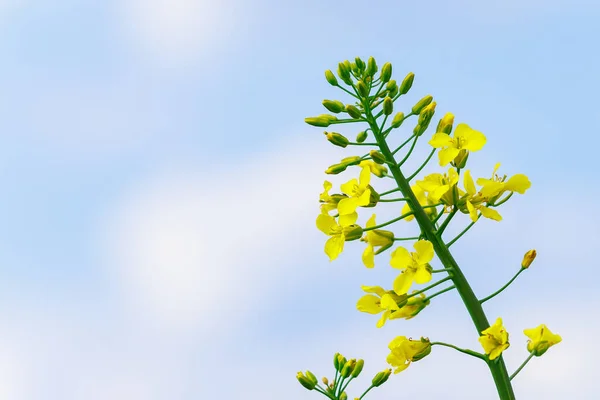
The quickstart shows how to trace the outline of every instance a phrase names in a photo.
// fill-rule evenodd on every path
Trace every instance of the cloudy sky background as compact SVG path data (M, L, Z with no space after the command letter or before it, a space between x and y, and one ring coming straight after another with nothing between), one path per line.
M395 274L382 255L373 271L361 265L362 243L349 243L342 257L330 264L323 252L324 237L314 226L325 167L354 152L329 146L319 129L304 125L303 117L322 113L322 98L349 100L325 82L322 71L357 56L392 62L397 80L412 70L417 75L411 92L398 106L407 110L423 95L434 94L439 117L448 111L488 136L488 145L468 160L475 176L487 176L498 160L506 174L526 173L534 184L525 196L516 196L502 208L503 222L482 221L452 249L481 297L513 276L526 249L537 248L538 260L502 297L485 304L491 320L502 315L512 338L506 360L513 371L526 356L524 330L544 322L565 341L531 364L513 382L520 399L596 399L594 371L600 325L596 257L600 219L593 200L598 197L596 153L600 142L597 96L600 88L598 44L600 7L592 0L517 1L381 2L366 9L366 2L272 1L139 0L79 1L4 0L0 2L0 186L0 400L54 399L181 400L202 398L297 399L319 398L296 383L295 372L308 369L331 378L333 352L366 359L365 373L348 389L350 397L359 396L374 374L384 368L388 342L397 335L422 336L479 350L477 335L455 292L443 295L413 321L393 321L380 330L375 327L377 317L355 311L361 284L390 286ZM484 364L448 349L440 348L366 397L374 399L421 398L494 399L494 388ZM398 205L386 205L377 210L379 222L398 213ZM465 216L454 220L447 237L469 223ZM415 226L404 223L396 227L397 236L413 234ZM407 170L412 170L427 151L423 142ZM358 174L351 168L337 183ZM389 187L389 182L377 181L376 189ZM401 141L411 127L396 133ZM439 170L434 162L426 172Z

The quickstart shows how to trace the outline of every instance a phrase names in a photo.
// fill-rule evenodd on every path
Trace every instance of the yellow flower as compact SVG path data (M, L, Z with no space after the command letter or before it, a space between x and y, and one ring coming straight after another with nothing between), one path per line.
M525 328L524 333L529 339L527 346L527 350L532 353L536 356L540 356L544 354L550 347L562 341L561 336L554 334L548 329L546 325L542 324L537 327L538 328L526 329Z
M502 318L497 318L496 323L483 331L482 332L482 336L480 336L479 340L490 360L493 360L499 357L503 351L507 349L510 345L508 341L509 335L502 324Z
M500 163L497 163L494 168L491 180L489 179L481 178L477 179L477 184L481 186L480 193L484 198L492 200L499 197L503 193L507 191L512 192L516 192L522 194L531 187L531 183L526 175L522 174L516 174L506 181L506 176L500 177L495 173L500 166Z
M371 199L371 188L369 187L371 172L368 166L363 166L358 180L354 178L346 183L341 185L342 192L349 196L339 201L337 208L340 215L346 215L354 213L357 207L370 205Z
M356 219L352 220L347 220L343 223L338 224L333 216L325 214L319 214L316 221L317 228L330 237L325 244L325 252L329 257L330 261L336 259L343 250L344 244L345 241L359 239L362 235L362 227L355 225Z
M450 206L454 204L454 195L451 189L458 183L459 177L457 172L454 168L450 168L447 173L442 174L438 173L434 173L426 176L423 180L415 182L422 190L428 193L428 199L432 204L436 204L442 201L445 205ZM458 197L462 196L465 193L458 189Z
M480 132L472 129L467 124L461 123L456 128L452 137L445 133L441 132L435 133L429 143L433 148L443 148L438 153L440 164L440 166L445 166L457 157L462 149L470 151L478 151L486 144L486 137Z
M376 229L367 231L365 237L362 238L361 241L367 242L367 246L362 255L362 261L367 268L374 268L374 256L382 252L391 247L394 241L394 233L390 231ZM375 220L376 216L374 213L371 218L367 221L366 226L367 228L376 226ZM375 252L375 246L381 247Z
M391 351L386 360L393 367L395 367L394 373L396 374L406 369L411 363L419 360L430 354L431 350L431 345L429 340L424 338L420 340L414 340L407 338L404 336L398 336L390 342L389 346L388 346Z
M488 207L483 204L487 199L478 193L470 173L470 170L466 170L464 176L464 185L467 193L466 204L470 217L473 222L477 221L478 217L477 212L479 211L485 217L497 221L503 220L502 219L501 215L495 210Z
M407 293L414 280L418 284L422 284L428 282L432 279L432 269L429 263L434 258L434 252L432 243L426 240L420 240L414 244L415 252L409 253L407 249L399 247L392 253L391 266L394 268L404 270L394 281L394 291L399 295Z
M387 320L398 319L402 318L407 320L412 318L425 308L430 302L423 293L418 296L414 296L406 300L406 295L398 295L393 291L387 291L378 286L362 286L362 288L367 294L360 298L357 303L357 309L362 312L373 314L383 313L377 324L378 328L382 327Z

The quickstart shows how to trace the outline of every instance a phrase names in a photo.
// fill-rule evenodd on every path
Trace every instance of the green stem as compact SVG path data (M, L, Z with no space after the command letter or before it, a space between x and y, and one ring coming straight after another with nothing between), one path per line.
M383 196L396 192L400 190L399 188L396 188L389 190L385 192L379 194L381 198L382 195Z
M403 159L397 164L398 166L399 167L403 165L408 159L412 153L415 147L418 140L419 136L415 136L415 137L409 150Z
M512 380L525 366L533 357L534 355L534 353L530 353L530 354L527 358L519 367L510 377L510 380Z
M340 394L343 393L347 387L354 378L354 377L351 376L349 380L346 383L343 388L341 388L338 394L338 397L342 395Z
M348 145L363 146L377 146L377 144L375 143L367 143L349 142Z
M406 199L404 198L397 198L393 199L379 199L378 203L379 202L391 202L406 201Z
M453 208L453 209L445 220L437 231L437 235L438 235L440 239L442 234L447 227L450 222L454 216L458 211L458 208Z
M459 347L447 343L441 342L432 342L431 345L439 345L451 348L456 350L462 353L467 354L480 359L485 360L486 360L486 357L482 354L471 350L459 348Z
M434 273L440 273L444 272L451 271L451 269L440 269L436 270L432 270L431 272Z
M414 134L411 136L390 154L394 155L400 150L407 144L416 136Z
M453 270L452 280L468 311L473 322L478 336L490 326L482 307L468 282L446 245L437 234L434 226L423 208L419 203L407 180L398 166L393 166L390 170L403 196L409 199L408 203L414 213L415 218L427 240L431 242L437 255L444 267ZM499 357L497 362L487 364L492 374L499 396L500 400L516 400L510 381L503 358ZM381 136L376 123L369 108L365 106L365 114L382 153L389 161L394 159L391 151L387 143Z
M456 286L452 285L438 292L437 292L430 296L428 296L422 301L425 302L426 302L436 297L437 296L449 291L456 288L454 287Z
M417 174L421 172L421 171L428 163L436 151L437 149L434 148L430 153L429 155L423 164L412 174L406 179L409 181L411 181Z
M447 247L449 247L457 241L461 237L474 225L476 221L472 221L466 228L453 239L447 244Z
M382 224L370 227L364 228L363 231L367 231L377 229L384 227L393 223L401 220L413 214L412 212L408 212L396 218Z
M508 195L503 199L499 202L488 206L495 207L496 207L504 203L509 200L512 196L514 192L510 192L511 193Z
M376 386L371 385L370 387L366 389L366 390L359 398L359 400L362 400L365 395L373 388Z
M402 241L413 240L417 240L420 238L418 237L412 237L402 238L398 238L394 237L393 240L396 241Z
M323 394L330 399L335 400L336 400L335 396L334 396L330 394L320 387L321 386L317 384L314 389L319 392Z
M488 296L480 300L479 301L480 305L487 301L499 294L507 288L522 272L526 270L526 268L520 268L518 272L514 275L512 279L508 281L505 285L495 292Z

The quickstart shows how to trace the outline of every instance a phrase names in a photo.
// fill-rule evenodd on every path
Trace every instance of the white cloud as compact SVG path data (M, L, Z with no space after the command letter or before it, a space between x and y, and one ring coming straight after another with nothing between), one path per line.
M143 51L155 56L163 63L171 65L176 64L186 63L222 45L239 21L241 3L230 0L212 1L208 0L125 0L117 2L124 31Z
M203 330L219 327L223 321L213 316L224 311L241 313L257 305L264 291L279 280L285 270L276 262L285 260L285 253L298 246L296 239L302 236L303 229L313 229L316 207L315 197L319 192L325 168L336 156L320 141L305 140L289 142L268 152L256 153L256 158L225 167L206 165L194 170L175 168L164 172L139 185L123 198L109 217L105 230L107 262L131 302L141 307L162 322L186 326L203 320Z

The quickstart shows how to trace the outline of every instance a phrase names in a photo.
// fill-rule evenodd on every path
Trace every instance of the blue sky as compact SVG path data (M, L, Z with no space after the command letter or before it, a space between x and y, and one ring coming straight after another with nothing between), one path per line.
M360 262L361 244L350 243L341 258L330 264L322 251L325 238L314 226L325 168L350 153L327 144L319 129L304 125L304 117L322 113L322 98L348 100L324 81L323 71L356 56L392 62L397 80L412 70L417 75L412 91L398 106L408 110L423 94L435 95L438 117L449 111L487 136L487 146L468 160L476 175L488 175L499 160L505 174L527 173L533 188L502 207L503 222L484 221L452 249L478 294L484 295L512 276L525 250L536 247L539 259L500 299L485 305L491 319L502 316L512 337L506 360L512 370L526 357L523 329L546 323L564 342L533 362L514 381L519 398L594 399L593 359L600 354L590 342L599 334L596 256L600 219L592 201L598 196L595 158L600 144L598 102L600 57L595 50L600 9L594 1L529 1L381 2L366 9L366 2L272 1L138 0L74 1L0 0L0 167L0 311L0 398L9 400L255 398L316 399L295 381L295 372L308 369L331 378L333 352L366 359L365 375L350 395L357 397L375 372L384 369L388 342L397 335L425 336L478 350L477 337L456 293L447 294L412 321L395 321L378 330L375 317L354 310L361 284L389 286L395 274L381 257L375 270L366 270ZM448 349L439 349L414 365L366 398L388 399L418 395L422 398L494 399L493 387L485 367ZM380 221L399 212L392 205L377 211ZM408 169L416 166L427 149L423 144ZM458 232L469 222L463 217L448 232ZM398 224L399 233L410 233L414 226ZM352 178L350 170L335 183ZM439 170L433 162L425 172Z

